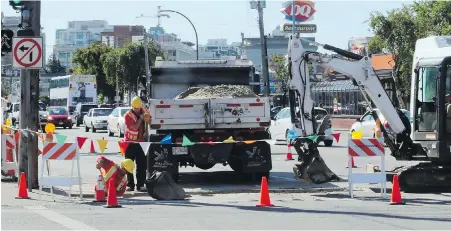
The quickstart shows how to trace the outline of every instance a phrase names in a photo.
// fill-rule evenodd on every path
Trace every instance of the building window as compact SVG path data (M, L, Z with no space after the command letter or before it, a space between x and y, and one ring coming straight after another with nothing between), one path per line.
M78 39L84 39L84 33L82 32L77 32L76 37Z

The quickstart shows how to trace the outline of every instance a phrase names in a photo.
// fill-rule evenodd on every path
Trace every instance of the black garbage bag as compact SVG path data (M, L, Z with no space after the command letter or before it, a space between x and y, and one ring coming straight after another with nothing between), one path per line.
M148 194L153 198L157 200L183 200L189 197L185 192L183 188L176 183L174 181L170 173L166 171L155 171L151 177L145 181L146 186Z

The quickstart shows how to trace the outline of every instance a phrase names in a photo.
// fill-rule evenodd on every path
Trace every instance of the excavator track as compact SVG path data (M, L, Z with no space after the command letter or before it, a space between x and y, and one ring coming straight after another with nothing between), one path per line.
M445 165L441 165L433 163L421 163L417 165L400 168L395 171L399 176L399 182L401 190L407 193L434 193L451 192L451 164Z

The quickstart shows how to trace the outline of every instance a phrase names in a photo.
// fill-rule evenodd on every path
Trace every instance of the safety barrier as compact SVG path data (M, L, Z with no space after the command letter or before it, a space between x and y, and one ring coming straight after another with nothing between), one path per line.
M79 152L78 143L63 143L45 142L43 150L41 167L40 176L40 182L39 187L40 194L39 199L41 198L42 190L43 185L50 186L51 193L53 199L53 186L69 186L69 197L71 197L72 186L77 184L79 185L80 197L82 200L82 181L80 171ZM50 172L49 165L47 165L47 176L44 176L44 162L47 162L51 160L68 161L72 161L71 174L69 177L59 176L50 176ZM74 167L75 161L77 162L78 176L74 178Z
M348 175L349 191L351 198L353 198L353 184L366 183L380 183L381 189L381 193L385 198L386 194L386 183L387 181L385 167L385 149L381 143L378 139L372 138L374 139L349 139L348 146L348 167L349 171ZM381 162L380 167L381 165L380 172L372 173L352 173L352 158L359 158L363 157L367 157L380 158Z
M14 175L18 177L17 172L18 174L18 166L16 148L16 142L14 138L14 135L6 134L2 134L1 137L1 165L2 171L5 171L14 170ZM8 150L11 150L12 154L12 161L7 158L8 153L7 155Z

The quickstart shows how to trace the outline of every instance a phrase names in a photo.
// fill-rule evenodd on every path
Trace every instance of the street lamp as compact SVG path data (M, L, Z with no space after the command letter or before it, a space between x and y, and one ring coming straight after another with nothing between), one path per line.
M169 12L178 14L182 16L189 21L189 22L192 26L194 30L196 38L196 60L199 60L199 56L198 41L198 36L197 31L194 25L188 17L187 17L183 14L177 11L171 10L159 10L158 15L161 12Z

